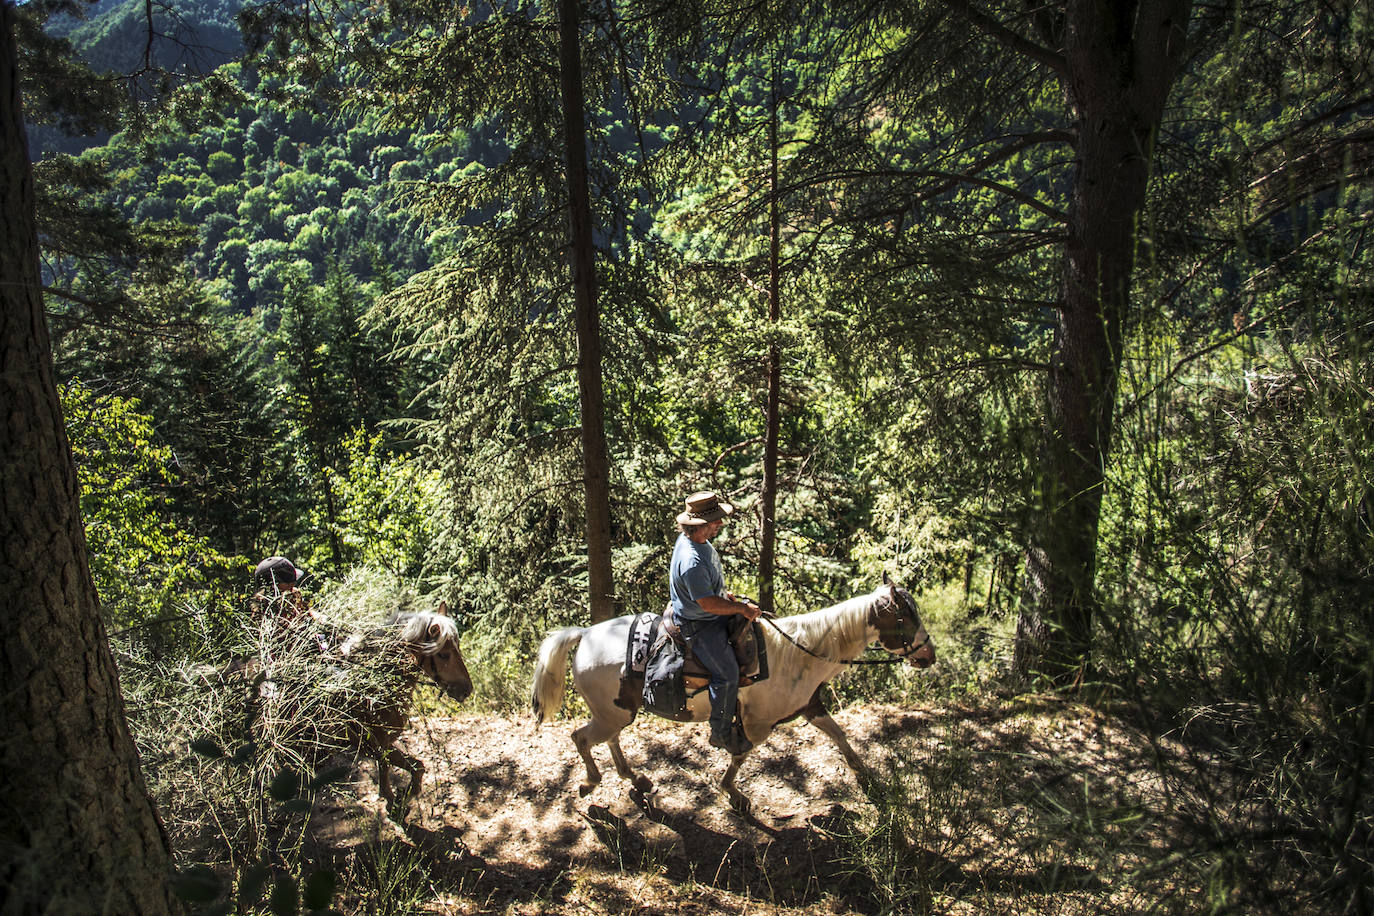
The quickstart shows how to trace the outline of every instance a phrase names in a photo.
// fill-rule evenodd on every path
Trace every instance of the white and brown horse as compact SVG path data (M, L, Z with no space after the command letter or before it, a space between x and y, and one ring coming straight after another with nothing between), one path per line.
M875 641L894 656L922 669L934 663L936 653L908 591L886 582L876 590L823 610L766 621L763 630L770 674L765 680L740 688L740 714L746 736L756 746L765 741L777 724L802 715L832 740L861 780L868 770L820 700L820 687L850 666ZM592 718L573 732L573 739L586 765L586 779L580 790L584 797L600 783L601 775L590 750L597 744L608 742L616 771L640 792L650 792L653 783L632 771L617 740L621 730L633 720L632 712L616 704L632 616L624 616L588 627L568 627L549 634L541 645L533 677L532 704L539 725L557 714L564 698L568 653L576 646L572 667L574 687L586 701ZM746 812L750 802L735 785L735 777L748 752L733 756L721 782L734 810ZM709 715L709 697L701 690L688 702L693 721L705 721Z
M389 769L393 765L408 772L411 777L402 805L418 795L425 769L422 761L396 747L394 742L408 726L413 689L422 673L456 702L463 702L474 689L459 644L457 624L447 613L446 604L441 603L437 611L396 615L380 632L386 639L393 639L414 664L400 663L405 674L403 688L390 700L373 704L366 714L358 716L358 732L349 736L349 743L361 753L378 761L379 795L391 803Z
M261 652L274 660L255 677L249 723L267 741L294 749L298 758L319 760L336 753L350 752L376 760L379 795L392 805L390 770L393 765L411 775L399 805L402 812L419 792L425 770L423 762L395 745L408 726L413 690L423 675L458 703L470 696L473 686L459 644L458 627L442 602L437 610L393 614L383 625L345 640L334 653L321 654L308 627L279 633L277 647L262 646Z

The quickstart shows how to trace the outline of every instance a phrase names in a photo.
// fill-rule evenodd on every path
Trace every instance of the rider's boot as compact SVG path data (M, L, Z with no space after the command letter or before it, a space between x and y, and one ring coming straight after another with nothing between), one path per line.
M739 755L750 751L754 746L745 735L742 723L738 714L738 704L736 703L732 715L727 718L723 710L713 709L711 719L711 735L709 742L711 746L727 750L733 755Z
M718 737L713 733L710 743L714 747L725 749L733 755L737 756L748 752L753 749L754 745L746 736L742 724L738 721L734 721L723 737Z

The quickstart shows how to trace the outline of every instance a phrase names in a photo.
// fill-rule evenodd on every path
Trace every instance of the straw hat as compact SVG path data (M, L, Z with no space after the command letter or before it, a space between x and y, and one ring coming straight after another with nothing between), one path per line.
M709 523L733 514L734 508L731 504L721 501L714 491L701 491L688 496L685 501L685 510L676 517L679 525L699 525Z

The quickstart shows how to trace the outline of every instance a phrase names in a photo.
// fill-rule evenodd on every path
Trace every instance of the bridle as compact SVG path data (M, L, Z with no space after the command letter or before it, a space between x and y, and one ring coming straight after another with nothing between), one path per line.
M763 617L783 638L809 656L830 664L855 665L899 664L924 647L931 641L928 631L919 642L908 638L900 626L904 620L912 619L905 614L904 604L894 587L892 592L893 614L897 624L902 646L898 649L890 648L884 640L883 630L879 627L879 639L888 655L883 658L836 659L825 657L802 645L775 623L771 617ZM878 618L879 600L869 609L867 622L876 627L879 623ZM911 610L914 614L914 605Z
M895 661L901 661L923 648L931 641L930 633L926 632L924 638L917 642L907 637L905 630L901 628L902 623L909 620L915 622L918 630L923 630L919 623L914 604L909 597L903 600L902 595L894 585L892 589L893 613L901 643L900 650L892 648L883 642L884 648ZM878 628L878 603L869 612L869 622ZM879 627L879 641L883 641L883 633ZM905 613L909 606L910 616Z

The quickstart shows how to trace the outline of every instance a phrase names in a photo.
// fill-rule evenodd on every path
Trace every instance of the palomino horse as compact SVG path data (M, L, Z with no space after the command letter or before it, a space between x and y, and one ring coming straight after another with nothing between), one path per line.
M766 740L776 725L802 714L833 741L860 780L867 776L867 769L821 701L820 687L845 669L875 640L893 655L917 667L927 667L935 661L934 647L922 624L913 599L906 590L886 582L874 591L823 610L767 621L763 626L770 676L739 691L740 714L746 736L756 746ZM608 742L617 773L642 793L652 790L652 782L631 770L617 737L634 716L616 704L632 616L624 616L585 628L569 627L550 633L541 645L532 683L532 705L539 725L553 717L563 703L568 651L577 646L572 666L574 686L590 708L591 720L573 732L573 739L586 765L586 780L579 789L584 797L599 784L601 776L591 753L592 746ZM721 783L735 811L748 812L750 802L735 785L735 777L748 752L733 756ZM709 698L703 689L688 702L693 721L704 721L709 717Z
M259 677L276 688L262 693L264 730L279 730L278 738L310 745L314 757L350 750L377 761L379 795L392 805L390 770L392 765L410 774L410 782L400 802L402 812L419 792L425 769L423 762L394 745L408 725L413 690L422 673L459 703L472 693L472 682L460 650L457 625L442 602L436 611L394 613L382 627L349 638L340 646L337 659L319 653L311 634L300 634Z

